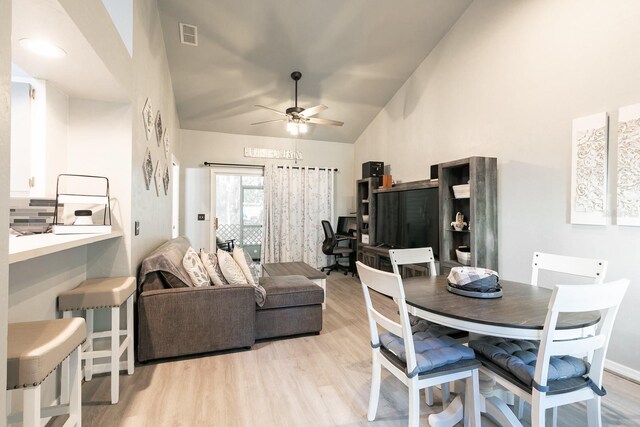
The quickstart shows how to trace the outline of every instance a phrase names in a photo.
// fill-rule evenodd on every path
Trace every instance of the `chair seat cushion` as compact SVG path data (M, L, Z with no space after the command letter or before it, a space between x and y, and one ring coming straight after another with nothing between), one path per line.
M475 355L473 350L460 344L454 339L446 335L436 337L424 332L413 335L414 345L418 372L421 374L447 365L454 364L462 360L473 360ZM386 332L380 335L380 341L382 346L399 358L402 362L406 364L406 356L404 344L404 340L394 334Z
M7 355L7 389L11 389L38 385L68 356L85 340L86 336L85 320L81 318L69 318L52 320L12 323L8 324Z
M112 277L110 278L103 278L89 279L84 281L78 287L61 293L58 297L58 311L64 311L90 309L106 307L116 307L121 305L135 292L136 286L136 281L134 277Z
M409 314L409 318L411 326L412 332L414 335L420 333L428 334L430 336L439 337L445 335L447 335L454 339L459 340L468 337L468 332L459 330L449 327L429 322L426 320L413 315Z
M308 305L321 304L324 300L324 291L320 286L303 276L296 275L285 276L261 277L259 281L266 291L266 303L258 309L268 309Z
M512 375L530 391L533 383L539 347L539 343L535 341L506 339L497 337L485 337L479 340L470 341L469 346L475 350L482 358L484 365L492 364ZM580 378L588 374L590 365L581 359L571 356L552 356L550 360L547 380L547 384L555 390L559 390L559 384L552 386L553 382ZM573 384L577 381L570 381L566 384ZM577 382L582 384L582 380Z

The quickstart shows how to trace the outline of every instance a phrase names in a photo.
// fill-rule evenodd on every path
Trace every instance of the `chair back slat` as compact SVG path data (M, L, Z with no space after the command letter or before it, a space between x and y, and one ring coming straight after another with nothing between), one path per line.
M388 331L398 336L402 336L402 326L398 323L391 320L383 315L373 308L368 311L378 325L379 325Z
M548 345L548 353L550 356L573 355L581 355L602 347L605 345L605 337L602 335L596 335L583 338L565 341L554 341Z
M605 357L617 311L627 289L629 282L626 278L617 281L603 284L577 286L567 285L556 285L549 304L549 309L545 322L542 339L540 345L534 378L539 385L546 385L551 355L570 354L591 354L591 368L589 376L599 388L602 384L602 377ZM556 331L558 317L560 313L575 313L600 311L601 317L594 335L569 341L563 341L557 340L557 335L561 335L562 331Z
M362 284L370 327L371 341L374 345L379 345L379 334L378 325L392 333L403 339L405 348L407 371L410 372L417 366L414 346L402 282L401 277L397 274L385 272L369 267L359 261L355 264ZM371 296L369 289L391 298L397 304L398 308L400 323L394 321L381 313L373 307Z
M400 298L404 300L404 290L400 278L397 274L385 272L369 267L358 261L358 271L361 282L377 292L392 298Z
M594 283L599 284L603 283L608 264L606 260L582 258L537 252L533 255L531 285L538 286L539 272L541 270L549 271L594 279Z
M435 276L436 274L435 258L431 247L420 247L422 248L400 249L393 249L389 250L389 254L393 268L394 274L400 274L399 266L409 264L429 263L429 271L431 276Z

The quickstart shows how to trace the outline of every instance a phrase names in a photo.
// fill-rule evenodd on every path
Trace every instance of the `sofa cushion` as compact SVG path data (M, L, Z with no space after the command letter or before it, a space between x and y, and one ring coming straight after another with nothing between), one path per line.
M232 285L248 285L248 282L244 274L241 269L235 261L230 253L227 252L220 249L218 249L216 253L221 270L226 280Z
M303 276L293 275L289 276L260 277L259 282L266 291L266 302L260 309L266 309L287 307L309 305L320 304L324 302L324 291L320 286Z
M233 258L242 270L246 277L249 284L256 285L259 283L260 269L259 264L255 264L248 252L241 247L237 245L233 248L232 254Z
M250 285L256 286L258 282L254 278L250 265L253 265L254 262L248 263L243 248L239 246L235 246L232 252L232 256L234 260L241 270Z
M194 286L197 287L209 286L211 282L207 272L204 267L200 258L193 248L190 247L187 251L183 259L183 265L189 276Z
M217 257L216 252L208 252L201 249L200 257L203 264L214 286L218 286L227 285L229 284L222 273Z

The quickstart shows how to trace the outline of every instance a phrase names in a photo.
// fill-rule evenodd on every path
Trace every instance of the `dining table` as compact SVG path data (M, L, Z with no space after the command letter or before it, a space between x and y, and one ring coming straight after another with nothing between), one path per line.
M417 276L403 279L405 298L409 313L432 322L469 332L472 340L474 335L488 335L514 339L541 340L549 304L553 290L523 283L501 280L502 296L497 298L474 298L452 293L448 289L447 275L436 276ZM589 313L560 313L558 327L563 333L563 338L570 339L584 336L592 332L601 317L597 311ZM480 405L482 412L487 414L501 425L523 425L503 400L495 396L483 396ZM432 427L452 426L460 421L462 416L462 402L459 395L443 412L430 415L429 422Z

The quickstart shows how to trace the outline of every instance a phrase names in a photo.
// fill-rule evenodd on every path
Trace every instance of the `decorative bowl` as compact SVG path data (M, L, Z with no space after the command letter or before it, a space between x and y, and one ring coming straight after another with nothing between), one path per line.
M465 184L452 186L455 198L469 198L470 196L470 184Z

